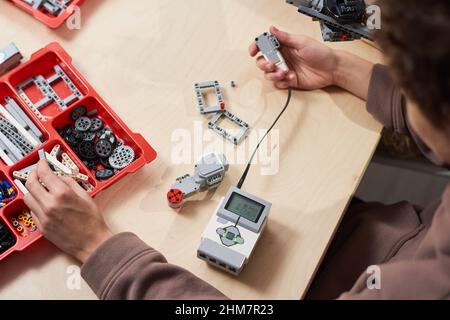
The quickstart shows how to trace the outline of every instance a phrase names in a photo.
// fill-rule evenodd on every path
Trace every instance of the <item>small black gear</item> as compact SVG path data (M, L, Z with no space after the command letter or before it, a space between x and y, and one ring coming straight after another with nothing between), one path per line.
M84 132L82 135L82 140L85 141L94 141L96 138L96 134L93 132Z
M113 145L108 140L104 139L101 139L96 143L95 148L96 154L101 158L106 158L110 157L114 150Z
M69 125L64 126L61 130L60 128L59 133L62 137L72 134L73 130L73 127Z
M73 135L69 135L65 137L64 136L65 141L73 148L76 148L78 146L79 142L79 140Z
M114 171L110 169L103 169L105 170L100 170L95 173L95 176L97 180L105 180L109 179L114 176Z
M114 169L111 166L109 162L109 159L107 158L100 158L100 159L99 163L106 169Z
M97 156L95 150L95 146L94 142L90 141L83 141L79 144L78 149L78 154L80 157L80 158L88 160L93 160L97 158Z
M92 122L88 117L81 117L75 121L75 129L80 132L86 132L90 130Z
M91 124L90 131L95 132L100 130L104 127L104 123L100 118L96 117L91 119Z
M97 169L96 162L93 160L87 160L83 161L84 165L90 170L95 170Z
M99 138L101 139L109 141L113 146L115 146L117 141L117 139L113 132L109 132L104 134Z
M123 169L128 166L135 160L135 156L136 156L134 151L131 147L127 146L121 146L117 148L116 148L113 153L109 158L109 162L112 168L119 170Z
M76 107L71 111L70 116L73 121L77 121L79 118L84 117L87 113L87 109L85 106L81 105L80 105Z

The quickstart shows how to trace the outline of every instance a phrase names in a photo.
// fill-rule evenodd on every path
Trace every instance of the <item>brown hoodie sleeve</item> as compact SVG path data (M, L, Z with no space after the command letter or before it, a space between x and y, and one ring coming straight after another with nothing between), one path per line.
M443 165L412 129L408 121L407 116L406 99L399 87L395 83L387 67L383 65L377 64L374 67L370 84L367 102L367 110L386 128L391 129L400 134L409 134L414 140L421 151L429 160L438 165Z
M373 279L365 272L361 274L356 282L350 290L342 294L339 299L345 300L382 299L386 300L407 299L423 300L450 299L450 199L450 186L448 186L443 195L430 226L423 228L417 236L411 234L406 242L402 243L391 259L378 266L378 289L369 289L367 282Z
M388 256L380 256L377 272L379 288L371 289L368 280L374 280L367 272L363 272L348 291L340 295L339 299L449 299L450 267L450 238L449 234L450 218L450 187L448 187L437 206L431 206L417 216L418 221L407 226L408 217L414 217L412 206L408 211L405 203L395 206L402 210L393 211L393 206L385 207L375 214L387 216L373 220L373 216L367 215L369 223L373 226L377 223L390 228L390 233L397 233L398 240ZM367 104L368 111L385 126L401 133L409 133L414 139L425 155L435 162L439 163L430 151L420 140L409 125L406 115L405 99L384 66L376 65L373 72ZM390 237L388 232L379 232L375 233L365 232L364 237L370 236L372 240L359 243L369 243L371 253L383 252L382 247ZM423 217L430 215L424 212L434 213L432 223ZM397 226L387 219L393 217L402 223ZM358 257L353 251L352 257ZM377 237L384 239L376 241ZM404 230L399 226L405 226Z
M184 269L168 263L160 253L147 245L135 235L131 233L122 233L112 237L100 246L88 259L83 266L81 272L83 278L100 299L134 299L138 300L147 299L164 300L168 299L181 300L219 300L228 299L222 293Z

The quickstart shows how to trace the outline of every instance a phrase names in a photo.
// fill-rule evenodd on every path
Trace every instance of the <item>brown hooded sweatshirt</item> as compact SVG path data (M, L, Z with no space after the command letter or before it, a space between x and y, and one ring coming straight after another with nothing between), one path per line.
M351 205L322 264L307 296L310 299L450 299L450 187L444 193L441 199L423 210L405 202L389 206L375 203L360 203ZM89 258L82 268L82 276L100 299L227 299L219 291L180 267L168 263L159 252L151 248L131 233L122 233L113 237L100 246ZM433 156L409 127L405 113L405 100L401 92L395 85L386 68L377 64L373 71L367 104L368 111L385 126L398 132L411 134L426 156L435 161ZM377 279L376 286L368 286L367 281L376 269ZM378 266L368 274L368 266Z

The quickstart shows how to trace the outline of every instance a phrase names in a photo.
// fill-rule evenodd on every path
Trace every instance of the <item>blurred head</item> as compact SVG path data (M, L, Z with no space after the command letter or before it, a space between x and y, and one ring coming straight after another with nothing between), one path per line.
M407 115L412 128L442 161L450 165L450 0L378 0L378 4L381 8L382 20L382 29L377 35L377 40L386 55L394 74L395 79L404 92L408 100Z

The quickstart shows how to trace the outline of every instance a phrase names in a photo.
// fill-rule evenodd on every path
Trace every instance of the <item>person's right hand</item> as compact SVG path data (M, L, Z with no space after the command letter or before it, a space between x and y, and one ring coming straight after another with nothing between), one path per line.
M37 170L31 173L26 184L28 191L24 199L41 233L49 240L62 250L84 263L91 254L104 242L113 235L107 226L96 204L86 191L72 178L64 177L57 177L49 167L46 160L40 160Z
M270 31L279 41L281 45L281 52L286 61L290 71L286 72L276 67L273 63L266 60L262 56L257 59L257 65L265 74L266 79L273 82L276 87L281 89L285 89L289 87L308 90L320 89L335 84L335 78L334 74L338 59L335 51L323 44L309 37L300 35L294 35L281 31L274 27L270 27ZM250 45L249 51L250 55L255 58L259 51L255 42Z

